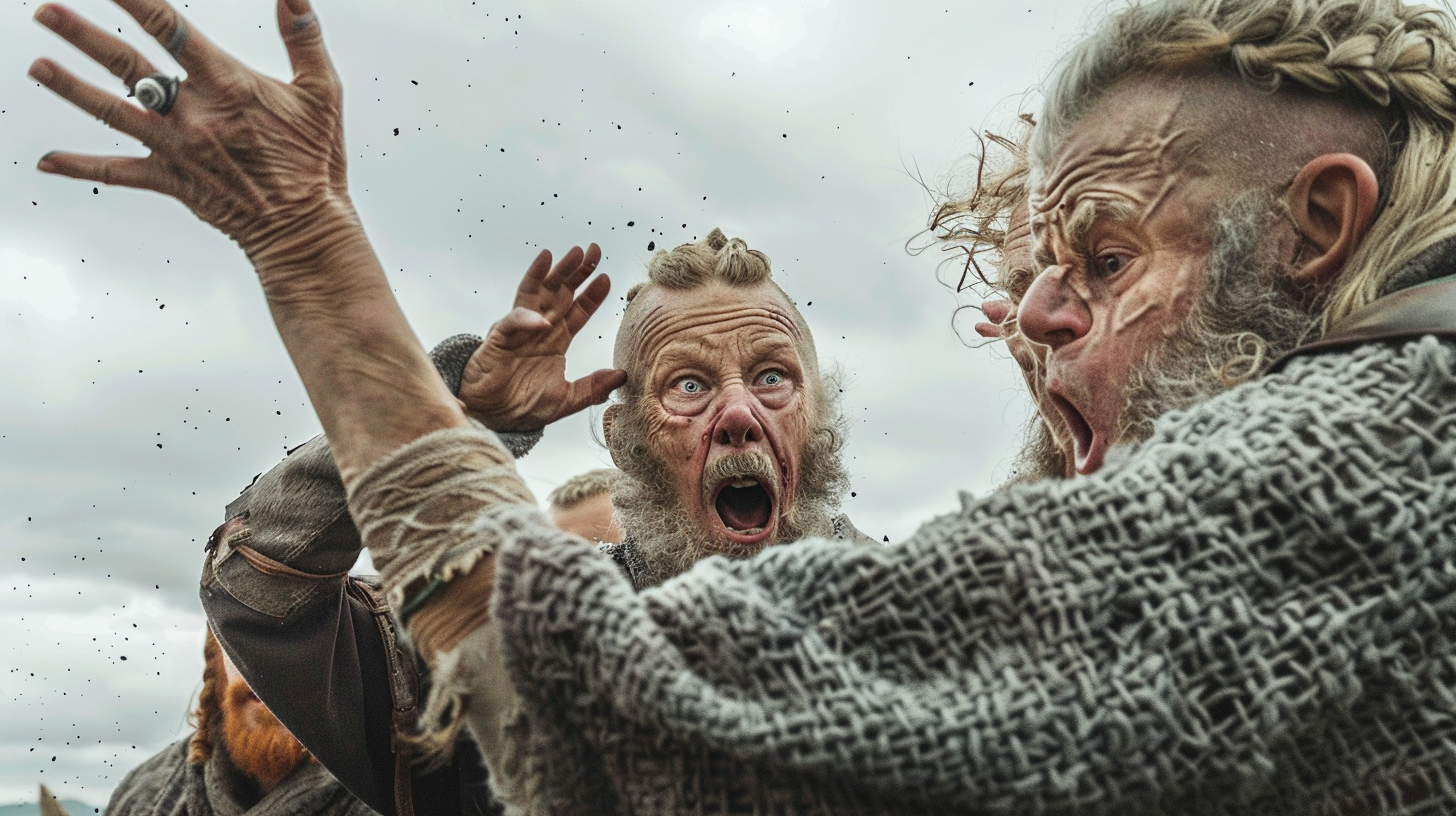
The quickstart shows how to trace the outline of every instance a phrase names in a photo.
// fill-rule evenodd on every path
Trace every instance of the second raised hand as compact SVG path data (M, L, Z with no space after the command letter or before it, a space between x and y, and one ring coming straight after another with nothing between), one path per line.
M543 250L530 265L518 288L512 310L491 328L485 340L467 364L459 393L467 412L495 431L532 431L606 400L612 391L626 382L626 373L619 369L602 369L570 383L565 378L566 352L574 338L605 300L611 285L606 275L599 275L587 283L602 257L599 247L592 243L585 251L575 246L553 266L551 252Z

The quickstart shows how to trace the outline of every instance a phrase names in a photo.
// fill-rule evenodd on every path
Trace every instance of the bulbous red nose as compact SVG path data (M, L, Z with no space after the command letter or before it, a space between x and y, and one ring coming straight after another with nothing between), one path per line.
M736 398L720 415L713 432L713 445L731 448L742 448L764 439L763 428L749 406L746 395L742 398Z
M1038 275L1026 292L1017 310L1018 322L1021 332L1029 339L1056 349L1074 342L1087 334L1091 330L1092 316L1086 303L1066 281L1067 267L1051 266Z

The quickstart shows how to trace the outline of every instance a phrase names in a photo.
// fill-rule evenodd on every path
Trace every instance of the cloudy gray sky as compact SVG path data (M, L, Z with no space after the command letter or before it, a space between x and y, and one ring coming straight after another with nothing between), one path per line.
M850 0L640 0L630 3L320 0L325 34L345 84L352 191L405 309L425 344L460 331L481 332L505 310L518 276L539 249L600 242L618 295L637 278L652 249L691 240L717 225L764 251L812 324L821 354L843 368L855 494L846 507L863 530L894 541L955 504L957 490L989 491L1004 474L1026 410L1013 365L998 348L967 349L951 329L956 297L937 281L938 252L907 253L931 206L916 176L941 183L986 129L1001 126L1036 100L1025 95L1093 13L1091 0L941 3ZM109 88L116 81L30 21L36 1L0 0L0 596L0 803L32 800L39 780L71 798L101 805L124 772L186 731L185 715L200 680L202 620L195 593L203 543L241 487L318 429L241 252L169 199L39 175L32 167L47 149L139 152L23 77L32 58L48 54ZM280 76L287 70L269 0L210 0L187 8L196 25L253 66ZM609 463L591 435L597 412L558 424L521 467L538 496L575 472ZM618 312L607 307L571 352L573 377L607 364ZM75 7L140 44L137 26L103 0L77 0Z

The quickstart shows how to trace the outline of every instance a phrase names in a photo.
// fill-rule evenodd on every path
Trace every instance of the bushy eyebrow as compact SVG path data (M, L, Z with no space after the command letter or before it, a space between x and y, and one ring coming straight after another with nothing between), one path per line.
M1100 221L1107 220L1124 223L1129 223L1135 220L1136 212L1131 203L1120 199L1089 198L1079 201L1068 221L1067 236L1069 243L1075 247L1085 247L1089 241L1092 230Z
M685 368L709 369L708 360L715 355L700 344L671 341L658 355L653 365L652 378L657 382L661 372ZM801 373L804 366L797 344L786 336L767 336L751 340L755 367L762 365L764 361L786 355L790 358L787 366ZM783 367L784 361L775 360L774 364Z
M1093 229L1100 222L1107 220L1124 223L1131 223L1136 220L1137 212L1131 203L1119 198L1087 197L1078 201L1070 217L1066 219L1064 239L1067 245L1081 251L1086 247ZM1056 222L1051 219L1045 219L1037 232L1038 238L1035 245L1034 257L1037 264L1042 269L1055 264L1055 258L1045 237L1048 231L1056 228Z

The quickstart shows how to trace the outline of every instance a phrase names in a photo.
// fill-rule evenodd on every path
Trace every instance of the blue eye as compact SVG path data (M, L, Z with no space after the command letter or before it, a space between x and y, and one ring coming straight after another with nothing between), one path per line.
M764 385L775 386L783 382L783 376L777 372L769 372L761 376L760 380Z
M703 390L703 386L697 381L690 379L685 379L679 382L679 387L684 393L691 394L695 394L699 393Z

